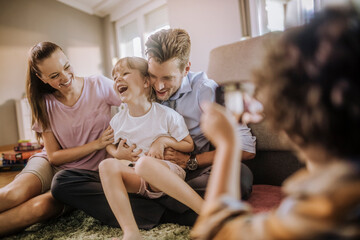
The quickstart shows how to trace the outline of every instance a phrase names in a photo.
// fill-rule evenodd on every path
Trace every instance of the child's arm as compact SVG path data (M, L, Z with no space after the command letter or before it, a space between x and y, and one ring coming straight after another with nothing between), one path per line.
M153 157L161 159L164 159L163 153L165 148L170 147L178 151L185 152L190 152L194 150L194 144L192 139L190 135L187 135L184 139L178 142L177 140L172 137L163 136L158 138L153 142L147 155Z
M142 151L140 148L138 151L134 152L133 151L136 147L136 145L134 143L132 146L128 146L126 143L126 139L121 139L119 143L117 145L113 144L107 145L106 149L107 151L111 156L120 160L126 160L135 161L139 158L138 156Z

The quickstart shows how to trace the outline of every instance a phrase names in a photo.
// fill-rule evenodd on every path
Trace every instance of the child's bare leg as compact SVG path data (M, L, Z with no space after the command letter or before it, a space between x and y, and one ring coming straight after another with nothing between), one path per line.
M40 179L35 175L31 173L23 173L12 181L12 182L5 186L0 189L0 213L10 209L17 206L33 197L37 196L37 195L41 194L42 185Z
M145 181L159 189L174 198L193 209L197 213L199 213L203 203L203 199L182 179L174 173L170 171L168 165L164 162L158 159L150 157L141 157L137 162L135 167L135 171L139 176L143 177ZM155 191L157 189L151 188Z
M129 201L128 192L133 193L138 192L140 185L141 181L140 177L136 175L134 170L126 166L116 159L112 158L103 160L99 166L99 170L101 181L106 197L113 212L122 229L124 234L123 239L142 239L140 233L133 215L131 206Z

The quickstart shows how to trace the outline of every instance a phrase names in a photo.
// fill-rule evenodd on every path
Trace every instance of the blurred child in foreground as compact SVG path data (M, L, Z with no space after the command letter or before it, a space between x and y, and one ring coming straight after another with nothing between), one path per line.
M235 122L232 116L221 107L213 104L205 104L202 125L203 131L217 148L215 162L205 197L205 203L192 233L193 239L360 239L360 147L357 139L360 135L360 16L353 6L347 8L327 9L320 13L307 25L289 30L279 37L267 55L262 69L255 73L255 82L257 86L256 98L264 104L264 113L268 121L273 128L286 134L294 145L300 160L305 162L307 169L301 170L292 176L284 183L283 190L286 196L278 208L268 213L252 214L249 206L240 200L238 189L239 181L238 172L240 151L237 147L242 141L235 136Z

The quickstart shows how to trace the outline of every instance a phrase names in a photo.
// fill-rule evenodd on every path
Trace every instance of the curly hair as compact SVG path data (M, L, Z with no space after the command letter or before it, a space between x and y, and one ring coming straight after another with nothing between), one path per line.
M183 29L168 29L166 30L162 30L155 33L149 37L145 45L146 47L146 54L149 58L153 58L156 62L162 63L174 58L177 58L179 61L179 68L182 72L189 61L190 55L191 43L189 34Z
M275 44L269 49L262 68L255 72L255 82L258 87L257 92L259 98L264 104L265 115L273 129L285 131L290 138L297 144L301 146L307 146L314 145L321 146L336 156L348 157L359 156L360 151L359 144L357 140L360 134L360 16L354 7L345 7L338 9L327 9L316 16L309 24L289 30L279 36Z

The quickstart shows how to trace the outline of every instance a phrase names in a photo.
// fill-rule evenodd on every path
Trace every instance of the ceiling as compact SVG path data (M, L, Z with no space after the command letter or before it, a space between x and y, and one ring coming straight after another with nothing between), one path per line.
M58 1L65 4L89 14L96 15L102 17L103 17L109 14L114 8L115 7L124 0L56 0Z

